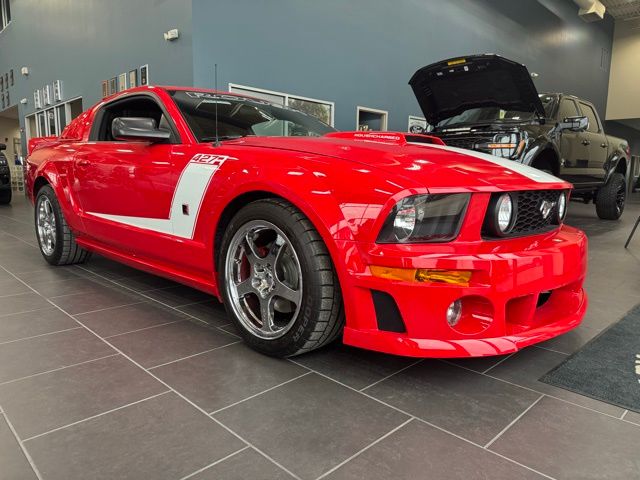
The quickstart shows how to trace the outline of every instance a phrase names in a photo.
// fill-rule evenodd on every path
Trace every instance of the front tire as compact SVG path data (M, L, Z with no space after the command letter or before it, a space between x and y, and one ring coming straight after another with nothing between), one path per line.
M78 246L72 233L64 217L54 191L50 186L46 185L39 190L36 198L34 215L36 234L40 250L46 261L52 265L66 265L83 263L90 257L90 253Z
M596 213L600 219L611 220L616 220L620 218L624 210L626 199L626 183L624 175L620 173L614 173L609 180L606 185L599 189L596 199Z
M218 282L226 308L247 344L259 352L275 357L290 357L321 347L333 341L342 332L343 320L342 296L336 273L325 245L317 231L306 217L290 203L277 199L265 199L252 202L239 211L228 226L222 241L218 267Z
M0 205L5 205L10 203L12 199L12 190L10 189L2 189L4 190L0 190Z

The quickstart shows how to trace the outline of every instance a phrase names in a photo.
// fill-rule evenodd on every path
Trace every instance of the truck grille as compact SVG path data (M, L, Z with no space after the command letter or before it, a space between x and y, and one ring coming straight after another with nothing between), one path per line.
M441 136L440 138L444 141L446 145L459 148L473 150L475 145L478 143L485 142L487 141L489 137L473 136L448 136L450 137Z
M515 224L513 228L504 238L533 235L550 231L558 227L557 217L558 200L563 190L529 190L531 191L510 192L517 206L517 215ZM542 213L541 208L542 202L545 200L552 203L553 207L549 215L545 219ZM497 238L484 227L482 232L483 238ZM491 212L487 212L487 216L491 214ZM494 194L495 195L501 195L502 193Z

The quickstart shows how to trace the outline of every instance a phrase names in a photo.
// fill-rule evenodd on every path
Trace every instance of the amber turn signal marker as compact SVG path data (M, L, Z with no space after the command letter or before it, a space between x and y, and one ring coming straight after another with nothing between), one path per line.
M443 283L461 285L468 285L472 275L472 271L460 270L443 270L421 269L411 269L375 266L369 266L373 276L390 280L426 282L435 283Z
M458 270L437 270L419 269L416 273L416 280L423 282L444 283L468 286L470 280L472 275L472 271Z
M390 267L374 266L369 266L373 276L385 279L391 280L412 281L416 281L416 277L417 271L416 269L394 268Z
M492 149L514 148L515 148L517 144L513 143L491 143L487 145L487 148Z

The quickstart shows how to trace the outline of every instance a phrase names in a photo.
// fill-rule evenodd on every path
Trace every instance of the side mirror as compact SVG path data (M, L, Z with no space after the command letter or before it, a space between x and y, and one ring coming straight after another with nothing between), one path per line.
M2 143L0 143L0 151L5 150L6 150L7 146L6 148L6 144Z
M164 129L160 129L156 127L156 122L153 118L139 117L117 117L113 119L111 127L112 136L115 140L132 141L138 141L159 142L167 140L171 137L171 131Z
M558 127L560 131L564 130L568 130L576 132L581 132L586 130L589 126L589 122L588 117L584 116L576 116L574 117L566 117L563 121L559 122Z

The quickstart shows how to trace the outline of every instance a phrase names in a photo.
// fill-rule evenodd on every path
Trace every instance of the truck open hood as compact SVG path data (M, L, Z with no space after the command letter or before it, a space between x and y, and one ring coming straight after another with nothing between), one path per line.
M470 109L482 107L497 107L501 109L535 113L544 118L545 112L527 68L523 65L494 54L483 54L446 60L423 67L414 74L409 82L427 121L432 125Z

